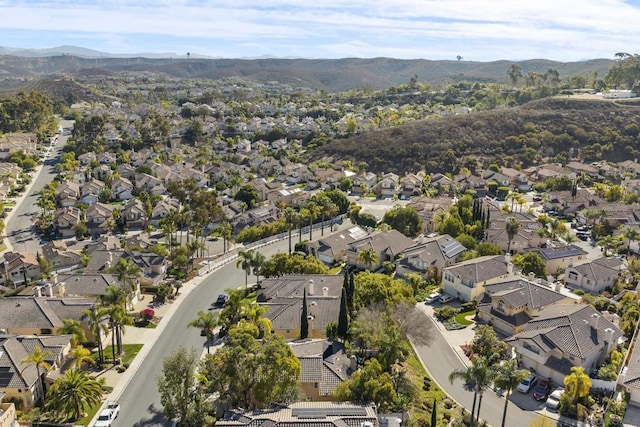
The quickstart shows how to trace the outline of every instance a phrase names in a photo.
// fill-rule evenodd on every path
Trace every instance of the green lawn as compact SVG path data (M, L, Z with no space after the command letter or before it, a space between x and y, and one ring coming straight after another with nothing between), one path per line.
M116 358L121 357L123 365L131 363L135 357L139 352L143 346L143 344L123 344L123 354L119 356L116 354ZM112 360L112 346L110 345L104 348L105 362L110 363ZM98 358L98 352L96 351L91 354L92 359L93 357L97 362Z
M476 310L469 310L471 311L462 312L455 316L455 321L461 325L465 326L469 326L475 322L466 319L466 317L470 316L475 314Z
M74 425L79 425L88 426L91 421L101 406L103 402L101 402L96 405L88 410L87 415L83 418L75 422Z

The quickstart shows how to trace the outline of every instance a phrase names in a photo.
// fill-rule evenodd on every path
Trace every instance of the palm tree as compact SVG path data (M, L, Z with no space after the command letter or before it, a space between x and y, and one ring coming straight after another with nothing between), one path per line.
M554 219L550 221L549 225L551 233L551 238L552 240L556 238L557 234L559 234L563 233L567 231L567 227L564 223L557 219Z
M535 231L536 234L539 238L539 246L543 245L542 244L542 239L546 236L548 231L546 228L540 227L541 228L536 228Z
M256 281L259 286L260 281L259 278L260 278L261 270L264 265L266 261L266 259L265 255L257 251L256 251L253 258L252 262L253 272L256 277Z
M101 382L90 375L87 372L75 369L71 369L66 371L64 375L56 380L49 391L49 400L47 406L50 411L59 415L64 421L81 419L89 409L99 404L101 400L103 392L103 388Z
M613 248L615 243L615 239L611 236L610 235L606 235L601 238L597 243L598 245L603 247L603 253L606 258L609 254L609 250Z
M501 426L505 427L509 398L513 389L517 387L519 383L529 376L529 371L527 370L518 369L518 363L514 358L503 362L494 369L494 386L504 391L505 391L505 402Z
M510 251L512 241L518 232L520 226L520 222L514 217L509 217L505 224L505 228L508 238L508 244L507 253L511 254L511 249Z
M313 223L316 216L319 211L319 205L312 201L308 203L307 202L306 209L308 211L309 227L309 241L313 241L312 240Z
M116 265L112 267L113 272L117 275L119 281L126 283L130 286L131 291L135 292L137 279L141 275L141 271L140 267L133 262L130 258L126 257L121 257L118 261Z
M478 403L477 420L479 420L480 411L483 391L488 387L491 382L491 371L488 366L486 359L479 357L473 360L472 365L462 370L455 370L449 374L449 380L452 384L454 380L459 379L465 381L465 383L473 385L474 398L473 400L471 416L472 426L474 423L474 418L477 399L480 395L480 399Z
M233 228L229 222L225 221L218 225L217 230L220 236L222 237L223 241L223 252L226 253L228 248L227 249L228 242L229 244L232 236Z
M210 348L214 334L214 330L218 325L218 314L213 312L209 312L199 311L197 314L197 318L188 323L187 327L194 327L199 329L204 332L207 338L207 352L210 353Z
M377 255L373 248L367 248L362 250L358 253L357 260L367 266L370 271L372 266L376 265L380 262Z
M40 347L35 347L32 354L22 360L20 364L28 366L35 365L39 382L40 388L40 395L44 404L45 398L45 392L44 381L42 375L41 370L45 370L44 375L53 368L47 361L46 358L53 356L53 352L46 350L43 351Z
M629 255L631 251L631 242L637 240L639 236L640 238L640 233L637 229L629 227L626 227L623 231L623 236L628 239L628 245L626 257L628 259Z
M72 348L74 348L80 343L86 342L86 338L85 331L81 327L78 321L71 319L63 319L63 325L58 331L58 335L72 335L71 342Z
M296 222L296 217L297 213L293 208L287 207L284 213L285 220L288 227L288 243L289 243L288 247L289 255L291 255L292 251L292 228Z
M251 269L253 265L254 255L255 257L255 251L251 249L247 250L241 251L238 252L238 259L236 263L236 267L245 270L245 288L248 289L248 277L251 272Z
M81 369L84 363L86 363L93 366L96 362L91 356L91 352L88 348L84 348L81 344L69 352L74 361L74 365L75 369Z
M102 340L102 333L107 333L109 329L103 320L107 317L107 310L104 308L98 308L94 306L90 309L83 310L83 314L88 318L89 330L95 339L98 347L98 356L100 364L104 362L104 354Z
M578 366L580 367L572 367L569 375L565 376L564 383L566 393L571 397L574 404L584 397L588 395L591 385L591 379L584 371L584 367Z

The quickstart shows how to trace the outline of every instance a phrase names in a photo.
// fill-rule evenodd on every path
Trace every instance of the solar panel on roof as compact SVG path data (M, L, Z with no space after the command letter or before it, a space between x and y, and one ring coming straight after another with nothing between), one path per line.
M347 407L339 406L338 407L320 408L292 408L292 416L299 418L309 419L314 418L324 418L330 416L366 416L367 412L365 408L352 406Z

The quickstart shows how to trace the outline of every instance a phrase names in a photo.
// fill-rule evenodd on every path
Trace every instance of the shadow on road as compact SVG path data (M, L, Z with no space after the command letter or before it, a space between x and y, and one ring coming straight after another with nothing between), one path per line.
M139 421L134 424L133 427L159 426L166 426L168 427L172 425L172 422L165 417L161 409L156 408L155 405L150 405L148 408L148 412L150 416Z

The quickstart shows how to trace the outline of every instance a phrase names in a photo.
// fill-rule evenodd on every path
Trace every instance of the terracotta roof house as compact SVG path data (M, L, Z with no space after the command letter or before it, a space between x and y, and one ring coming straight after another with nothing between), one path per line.
M86 214L87 228L90 235L101 235L106 233L112 229L115 222L113 215L114 211L120 209L120 207L108 204L98 202L88 207Z
M80 188L81 196L80 201L86 204L91 205L97 203L99 195L101 191L105 186L104 182L96 179L92 179L86 183Z
M339 275L289 275L284 277L265 279L261 284L261 288L258 292L257 302L268 309L264 316L271 320L275 332L287 339L294 339L299 338L301 306L305 289L307 296L309 323L309 338L326 338L326 327L328 323L333 322L337 323L339 314L343 277Z
M63 207L69 207L74 206L77 202L80 196L80 185L76 183L71 181L67 181L60 184L57 188L56 199L58 206Z
M443 289L443 293L454 297L466 302L478 299L484 294L484 287L488 284L502 280L513 275L513 266L510 261L510 256L506 255L497 255L495 256L484 256L465 261L444 269L442 279Z
M112 197L116 200L122 201L129 200L133 198L132 191L134 190L134 186L130 180L124 177L121 177L114 179L111 185Z
M536 283L523 277L507 278L484 286L485 292L483 298L477 307L479 320L489 324L501 334L508 336L521 332L523 328L530 320L538 315L549 306L559 304L577 304L580 300L579 296L573 298L541 284Z
M144 228L146 224L147 216L146 210L143 203L138 199L131 199L124 205L123 210L121 216L124 220L126 227L131 230L140 229Z
M395 261L398 256L407 248L413 245L414 241L401 233L394 229L386 231L377 230L349 244L347 252L347 263L355 266L361 269L370 268L372 271L378 268L386 261ZM376 253L378 260L378 265L367 266L358 259L360 252L366 249L371 249Z
M56 210L54 216L54 224L58 235L63 238L68 238L76 235L76 225L82 220L82 213L79 208L73 207L65 207Z
M158 202L153 209L151 217L148 222L158 228L161 220L167 216L171 210L178 212L181 206L179 200L168 197Z
M301 375L299 381L303 392L307 398L313 401L332 401L336 400L333 393L339 384L348 379L352 370L351 360L346 353L344 346L340 343L327 340L304 340L291 342L289 344L294 354L299 360L301 364Z
M458 242L458 241L447 234L430 238L425 238L421 237L418 243L405 249L400 255L400 257L396 262L396 274L399 276L406 276L412 273L420 274L425 279L436 278L441 277L443 269L452 265L460 261L462 253L467 249Z
M624 339L622 331L605 318L591 305L575 304L563 304L548 307L526 324L521 332L505 340L509 344L516 349L520 365L533 371L539 376L560 384L573 366L581 366L589 373L602 363L610 353Z
M0 269L0 276L4 278L4 283L8 283L9 280L15 285L37 279L40 275L40 267L38 262L32 253L23 253L8 251L3 254L4 260Z
M373 192L382 197L391 197L398 194L399 176L394 173L391 172L384 174L378 182L372 188Z
M627 269L626 265L622 260L615 257L600 257L593 260L589 260L567 267L564 273L564 281L567 286L574 288L580 288L587 292L594 294L599 294L605 289L612 286L615 282Z
M578 246L573 244L568 245L550 246L543 248L536 248L532 250L536 252L541 256L545 263L547 272L551 274L564 269L587 258L588 253Z
M307 247L313 255L328 265L332 265L337 262L346 259L346 254L349 244L367 235L367 232L358 226L354 226L346 230L343 230L319 239L319 240L308 243Z
M291 427L295 426L304 427L379 427L376 409L374 405L342 402L296 402L289 405L254 411L234 409L226 412L224 417L215 422L215 427Z

